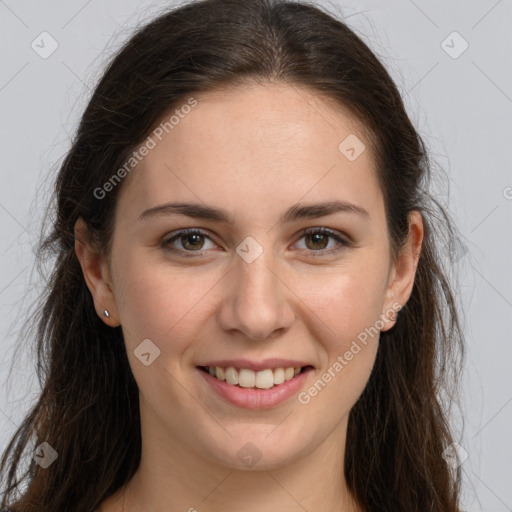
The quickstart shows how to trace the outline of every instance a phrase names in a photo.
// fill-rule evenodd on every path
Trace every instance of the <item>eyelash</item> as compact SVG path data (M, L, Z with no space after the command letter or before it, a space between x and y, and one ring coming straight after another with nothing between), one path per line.
M320 234L327 235L337 241L339 245L338 248L326 250L325 249L317 251L310 250L314 255L315 257L334 254L339 252L345 248L351 246L351 243L340 236L337 232L323 227L318 228L308 228L301 233L300 239L307 235L316 234ZM211 240L207 233L202 230L195 228L188 228L179 231L171 237L163 241L163 247L171 252L183 255L183 253L193 253L190 255L185 256L186 258L203 256L206 251L189 251L175 248L170 245L173 241L187 235L194 234L202 235Z

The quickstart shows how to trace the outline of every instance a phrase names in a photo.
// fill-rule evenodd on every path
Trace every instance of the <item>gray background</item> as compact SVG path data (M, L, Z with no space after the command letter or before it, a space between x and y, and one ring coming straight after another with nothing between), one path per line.
M512 4L511 0L459 1L366 1L331 2L331 13L343 8L347 23L358 32L384 62L401 90L411 119L428 144L435 162L447 172L447 182L438 184L440 198L448 206L464 238L458 261L462 293L460 301L468 347L462 394L462 412L454 411L454 425L465 425L458 442L469 455L462 466L465 479L463 509L469 511L512 511L512 411L511 344L512 312L512 178L510 153L512 130L512 91L511 48ZM16 339L30 305L40 288L34 268L34 249L55 166L61 161L91 88L101 74L104 61L130 34L133 27L155 14L170 2L122 0L62 0L58 1L0 0L0 139L1 143L0 188L0 316L1 342L0 447L1 451L39 392L30 340ZM40 52L49 50L51 41L40 34L47 31L59 46L49 58L43 58L30 46L34 40ZM469 46L460 56L465 40Z

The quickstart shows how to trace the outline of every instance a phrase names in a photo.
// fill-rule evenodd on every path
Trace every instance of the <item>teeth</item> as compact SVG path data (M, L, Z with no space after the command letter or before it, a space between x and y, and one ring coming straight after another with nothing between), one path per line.
M249 388L254 387L255 385L256 379L256 375L254 371L247 369L241 369L239 372L239 383L238 383L240 387ZM257 372L260 373L262 372Z
M284 382L285 382L285 372L283 368L278 368L274 370L273 374L274 380L274 384L280 384Z
M223 369L219 367L216 367L216 378L220 380L225 380L225 374Z
M225 373L226 381L230 384L235 385L239 384L239 375L236 369L232 367L227 367Z
M220 367L207 367L209 374L220 380L225 380L228 384L246 388L269 389L291 379L300 373L302 367L295 367L268 369L256 372L249 369L237 369L233 367L222 368Z

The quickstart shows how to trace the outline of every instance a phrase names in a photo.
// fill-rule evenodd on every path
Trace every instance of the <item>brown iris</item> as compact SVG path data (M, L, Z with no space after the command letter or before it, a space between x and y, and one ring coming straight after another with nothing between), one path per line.
M204 235L197 233L190 233L188 234L182 235L180 238L182 242L184 248L189 249L198 249L202 248L200 247L195 246L194 241L197 245L199 239L199 241L204 243ZM190 244L187 243L191 241L192 238L193 242Z
M314 249L318 249L322 250L323 249L327 246L328 242L329 236L321 233L315 233L311 234L306 234L306 240L310 239L311 238L314 240L313 243L316 247L310 247L308 248ZM319 247L318 247L319 243L323 246ZM322 244L322 242L326 242L324 243Z

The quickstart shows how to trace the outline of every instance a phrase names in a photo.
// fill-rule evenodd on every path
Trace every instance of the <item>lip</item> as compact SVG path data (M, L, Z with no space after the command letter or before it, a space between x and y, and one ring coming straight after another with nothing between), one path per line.
M291 379L270 389L243 388L229 384L214 377L199 368L195 368L212 390L223 399L232 404L243 408L255 410L269 408L279 405L298 393L305 383L313 369L310 364L309 367ZM267 359L266 364L269 364Z
M250 369L254 371L261 371L267 369L298 367L303 367L310 366L314 367L311 363L303 361L295 361L290 359L274 358L269 358L258 362L245 359L223 360L210 361L197 364L196 366L221 367L221 368L234 367L238 369L244 368L245 369Z

